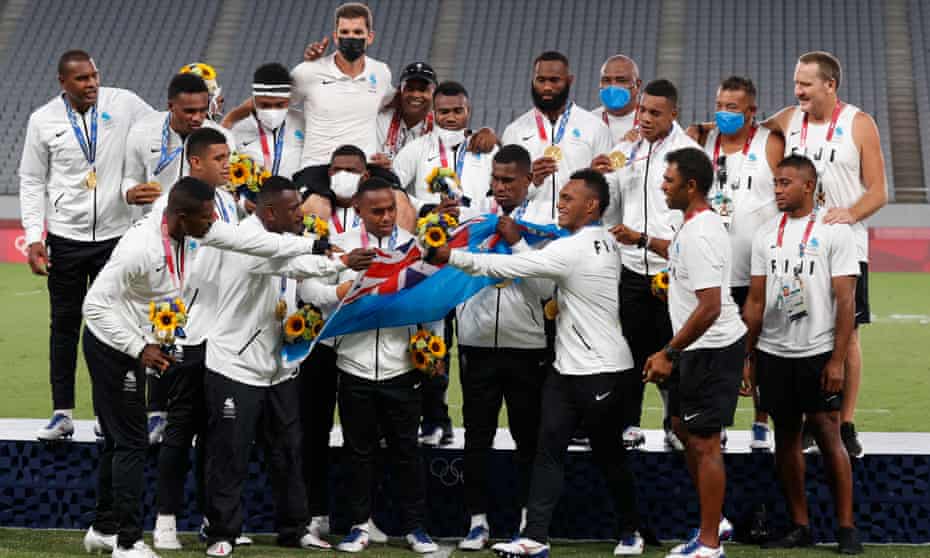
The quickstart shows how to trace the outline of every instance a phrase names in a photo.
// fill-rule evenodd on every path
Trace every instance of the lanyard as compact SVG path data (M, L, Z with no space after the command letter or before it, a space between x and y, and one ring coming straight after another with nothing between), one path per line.
M265 167L271 170L272 175L278 175L278 171L283 150L283 141L285 134L285 122L277 130L273 131L275 138L273 159L272 160L266 133L262 124L258 121L258 128ZM271 163L269 165L269 159L271 159Z
M65 105L68 118L77 141L88 164L95 169L98 124L96 104L91 107L91 124L89 134L89 138L85 136L84 132L77 122L77 118L75 112L63 93L62 98ZM84 122L84 118L82 114L82 122Z
M564 134L573 104L572 102L569 102L559 120L558 128L552 141L552 145L556 145L559 144ZM537 129L539 137L543 142L547 142L548 138L545 127L543 117L540 111L536 109L535 114Z
M181 145L169 153L168 148L170 140L170 133L169 129L170 113L165 118L162 131L159 160L154 171L154 175L158 176L168 165L172 163L183 150L183 140Z
M460 181L461 180L464 163L466 156L466 152L468 140L466 138L458 147L455 156L455 169L456 175ZM440 164L444 168L450 168L446 149L441 139L440 138L439 143Z
M168 270L171 275L173 285L178 292L178 296L183 296L184 276L185 258L184 254L185 250L183 240L178 243L178 263L177 267L175 266L174 255L171 249L167 225L167 216L165 215L162 220L161 228L163 245L166 265Z
M230 218L226 207L223 201L221 196L217 193L215 193L215 205L219 208L219 212L224 222L230 223Z
M795 268L796 270L800 269L800 265L803 261L806 246L810 238L817 216L816 208L811 211L805 231L799 246L799 260L798 264ZM779 225L777 234L776 249L779 253L782 248L784 232L788 218L788 214L784 213ZM777 254L776 259L780 259Z
M341 222L338 216L337 210L334 205L332 210L331 217L334 227L337 233L340 234L344 232L344 227Z
M722 134L718 134L715 143L712 162L714 171L716 172L722 143ZM744 157L748 154L753 140L757 132L758 126L754 125L751 128L748 136L741 151Z
M364 221L360 221L359 223L361 243L363 249L369 249L370 243ZM396 244L398 229L396 223L389 238L388 247L389 250L394 250ZM359 219L357 215L355 219Z
M397 145L398 141L401 122L401 114L400 110L395 109L389 127L384 147L387 152L392 155L397 153L398 149ZM425 118L424 129L421 135L425 135L431 132L433 128L434 118L434 114L430 111Z
M834 108L829 126L827 131L826 142L830 142L831 141L838 122L838 118L846 104L839 100L838 99ZM809 120L809 113L805 113L803 117L801 131L800 146L802 150L806 148Z

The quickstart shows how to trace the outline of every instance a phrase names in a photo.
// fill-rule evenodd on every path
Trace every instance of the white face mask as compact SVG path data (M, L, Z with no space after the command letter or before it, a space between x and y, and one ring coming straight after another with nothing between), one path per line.
M330 186L335 195L340 198L351 198L356 192L361 176L357 174L346 171L340 171L330 177Z
M287 115L288 109L260 109L256 108L255 112L258 120L264 127L271 130L275 130L283 124Z
M446 147L450 148L461 144L466 138L466 132L464 129L460 130L449 130L437 127L436 132L439 138Z

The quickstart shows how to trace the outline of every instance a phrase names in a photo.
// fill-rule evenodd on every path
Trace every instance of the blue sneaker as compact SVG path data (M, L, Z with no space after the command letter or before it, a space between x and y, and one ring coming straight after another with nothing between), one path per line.
M154 413L149 416L148 423L148 433L149 445L157 445L162 442L167 423L163 413Z
M406 535L406 540L411 550L417 553L423 554L437 552L439 547L421 527Z
M772 446L769 436L770 430L767 423L754 422L751 428L751 436L750 449L756 451L762 451L771 450Z
M350 532L336 547L339 551L351 553L357 553L367 548L369 541L369 536L367 531L359 527L353 527Z
M55 441L72 438L74 431L74 427L72 419L64 413L54 413L47 425L39 430L37 434L38 440L45 441Z
M459 543L458 548L464 551L473 551L482 550L489 540L489 531L487 526L482 524L472 527L464 539Z
M684 545L672 549L671 553L666 556L666 558L725 558L724 548L722 544L716 548L709 548L702 544L696 539Z

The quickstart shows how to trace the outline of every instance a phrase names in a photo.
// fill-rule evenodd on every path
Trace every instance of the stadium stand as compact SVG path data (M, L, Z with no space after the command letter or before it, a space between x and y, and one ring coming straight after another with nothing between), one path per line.
M909 4L909 15L913 61L913 74L920 135L921 155L924 162L924 184L925 192L930 184L930 126L930 26L930 5L920 0L911 0Z
M500 2L492 0L476 0L464 4L453 79L463 82L469 91L473 105L472 126L493 126L500 133L514 118L531 107L530 88L532 60L543 51L553 49L563 51L569 58L575 78L572 97L583 106L593 108L600 104L597 97L600 66L608 56L622 52L637 60L644 80L652 78L655 74L660 3L642 0L571 2L519 0Z
M173 73L184 64L195 61L206 48L209 33L219 7L219 0L198 1L170 0L151 2L140 0L88 0L80 2L61 2L54 0L34 0L28 4L0 67L5 79L0 82L0 192L17 193L19 188L17 172L29 114L59 91L54 63L65 50L79 48L88 51L97 59L104 85L129 88L157 108L165 107L167 84Z
M336 0L310 2L299 0L271 0L248 3L242 20L241 35L259 38L250 42L249 48L238 51L229 68L219 78L228 92L226 100L237 104L251 94L250 90L252 74L255 68L266 62L279 62L289 67L301 61L305 44L332 35L334 9L343 2ZM367 3L373 12L375 39L370 51L371 56L385 62L391 67L395 83L403 66L410 62L428 60L439 3L429 0L376 0ZM333 52L332 45L328 52Z
M890 143L885 62L886 58L883 3L866 0L808 2L803 0L782 0L770 2L742 2L738 0L690 0L688 4L688 29L681 87L682 106L680 121L684 124L699 120L712 120L716 86L723 78L734 74L745 75L753 79L759 91L758 102L762 119L783 107L797 103L793 95L793 74L797 56L811 50L827 50L839 56L843 66L843 78L839 91L841 99L858 106L874 116L881 132L890 192L893 188L891 147ZM930 144L924 143L925 155ZM928 102L924 93L921 101Z

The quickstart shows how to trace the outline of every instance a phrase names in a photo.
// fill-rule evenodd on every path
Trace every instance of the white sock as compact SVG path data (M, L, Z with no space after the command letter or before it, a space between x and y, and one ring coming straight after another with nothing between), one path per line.
M328 519L328 516L322 515L324 516L314 516L311 518L311 522L315 522L320 523Z
M521 534L525 529L527 522L527 507L526 509L525 507L521 509L521 518L519 530Z
M488 526L487 518L486 514L476 514L471 516L471 522L470 529L481 526L487 528Z
M176 518L174 515L170 515L158 514L156 520L155 529L159 530L164 529L176 529Z
M74 418L73 417L73 409L55 409L57 410L53 410L53 414L60 414L66 416L70 419Z
M148 412L147 414L148 418L151 418L157 416L164 418L165 418L166 414L166 412L162 411L155 411L153 412Z

